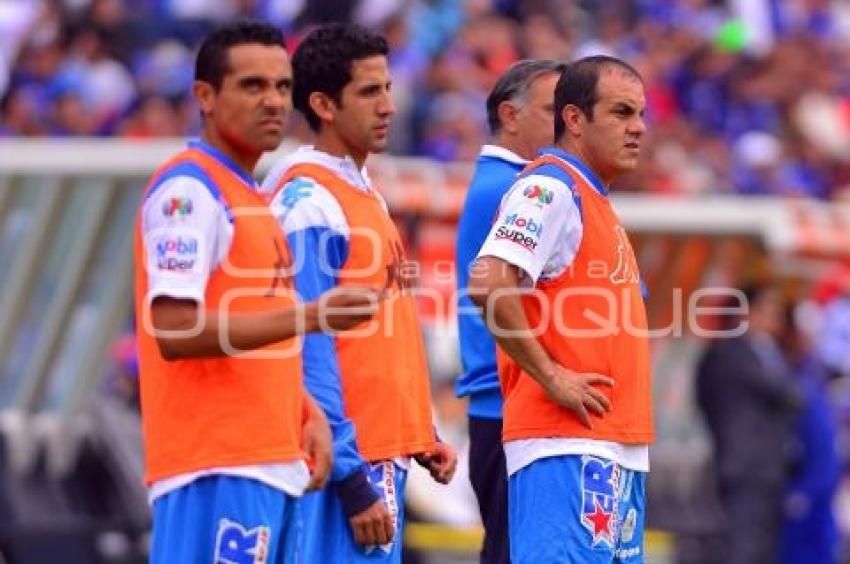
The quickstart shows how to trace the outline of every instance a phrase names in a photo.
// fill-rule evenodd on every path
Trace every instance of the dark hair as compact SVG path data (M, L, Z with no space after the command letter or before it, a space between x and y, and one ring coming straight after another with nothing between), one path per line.
M249 44L254 44L285 47L283 34L277 27L263 22L251 21L241 21L218 28L205 37L197 55L195 69L195 79L209 83L218 91L221 87L224 76L229 70L228 52L230 48L240 45Z
M524 96L533 82L542 76L552 73L562 73L567 65L553 60L533 59L526 59L515 63L499 78L490 93L486 101L487 121L492 134L496 134L502 127L498 114L498 108L502 102L515 100Z
M292 61L294 78L293 99L293 106L304 115L310 127L314 132L318 132L321 121L309 105L309 98L312 93L319 92L326 94L339 106L341 102L341 91L351 80L351 67L355 61L378 55L386 56L389 51L387 41L381 36L357 24L345 23L332 23L317 27L308 34L295 50Z
M601 72L608 68L615 67L619 68L642 82L642 77L636 69L626 62L618 58L602 55L597 55L583 58L570 64L562 74L555 88L555 106L554 135L556 142L562 138L566 130L566 125L562 117L563 109L568 105L574 105L582 111L589 121L593 121L593 109L598 100L597 86Z

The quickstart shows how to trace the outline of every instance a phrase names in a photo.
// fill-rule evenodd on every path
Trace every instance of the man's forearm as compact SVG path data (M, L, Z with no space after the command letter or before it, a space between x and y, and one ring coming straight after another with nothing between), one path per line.
M501 349L517 362L521 368L544 386L551 378L554 372L554 367L549 355L534 336L529 326L521 299L522 292L520 285L521 272L519 268L496 257L487 256L478 258L470 270L469 298L482 309L485 323Z
M553 373L553 365L550 357L538 340L533 336L527 321L520 297L516 294L506 294L490 300L484 305L485 315L485 321L498 344L502 350L518 363L521 368L541 384L548 382Z
M157 319L157 314L154 310L154 323L161 352L166 359L173 360L187 358L227 356L239 352L257 349L270 344L286 340L300 334L318 329L318 318L315 306L298 304L293 307L266 312L245 314L230 314L213 311L202 311L197 307L193 312L187 308L166 313L163 319Z

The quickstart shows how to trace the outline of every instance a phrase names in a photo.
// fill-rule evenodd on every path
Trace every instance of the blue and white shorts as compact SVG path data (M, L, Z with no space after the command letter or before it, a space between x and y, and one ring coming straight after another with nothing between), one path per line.
M400 467L391 461L381 461L369 465L369 479L381 496L394 519L395 527L395 535L392 541L385 545L364 547L355 543L351 527L338 497L332 487L326 487L319 491L306 494L301 500L304 529L301 553L303 564L339 563L344 564L400 564L402 551L402 535L404 523L403 512L403 501L407 475L407 470Z
M626 469L611 460L589 455L563 455L539 459L517 471L509 479L509 531L511 560L513 564L557 563L562 564L642 563L644 559L643 535L644 531L646 473Z
M212 475L197 479L156 499L153 506L153 524L150 564L177 564L202 563L225 564L295 564L303 561L298 554L301 525L298 500L282 491L252 479L222 475Z

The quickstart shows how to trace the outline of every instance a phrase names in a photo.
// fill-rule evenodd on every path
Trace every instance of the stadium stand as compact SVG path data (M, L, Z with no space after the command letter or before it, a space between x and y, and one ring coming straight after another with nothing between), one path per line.
M610 53L631 61L646 77L651 127L655 133L639 173L621 182L621 189L688 195L714 192L843 198L850 183L847 148L850 144L850 41L850 10L844 2L805 2L689 0L613 0L605 2L543 0L478 2L375 0L339 2L294 2L279 0L229 0L209 4L185 0L107 0L1 0L0 135L111 136L146 138L197 133L198 118L187 96L195 41L216 23L236 17L261 17L277 23L290 35L292 45L311 24L336 18L353 18L384 31L390 42L398 113L391 134L393 154L431 157L443 161L471 161L487 134L482 102L496 78L511 63L524 56L568 59L593 53ZM307 129L300 123L293 130L304 137Z

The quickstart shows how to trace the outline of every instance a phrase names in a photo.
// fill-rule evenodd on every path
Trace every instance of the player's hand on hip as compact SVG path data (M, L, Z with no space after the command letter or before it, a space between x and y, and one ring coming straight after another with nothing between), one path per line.
M313 305L316 310L320 330L327 332L344 331L370 319L377 313L381 300L385 297L383 291L362 287L338 287L325 292Z
M457 465L457 455L453 449L449 444L442 442L438 442L435 448L431 451L420 453L414 456L415 461L428 470L433 479L442 484L448 484L454 476Z
M388 544L393 538L395 533L395 528L392 516L383 500L379 500L363 511L349 518L355 541L358 545L367 546Z
M588 428L593 429L590 414L602 416L612 408L609 398L600 390L598 386L614 386L614 381L611 377L594 373L579 373L565 368L556 364L554 374L545 382L544 389L551 400L568 409L572 410L583 424Z
M317 490L324 486L329 476L333 461L332 448L332 432L324 413L320 410L313 410L302 427L302 449L307 455L310 468L310 480L307 487L307 491Z

